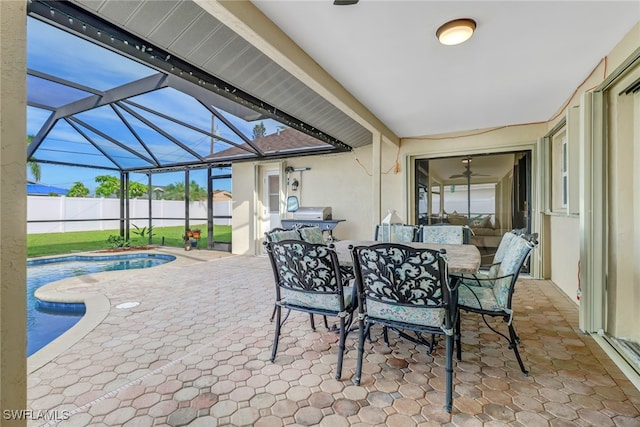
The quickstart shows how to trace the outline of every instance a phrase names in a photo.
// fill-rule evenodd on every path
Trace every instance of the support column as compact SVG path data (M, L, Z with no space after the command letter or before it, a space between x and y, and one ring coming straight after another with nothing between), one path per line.
M0 1L0 87L0 411L26 409L26 232L26 132L26 1ZM26 420L9 420L1 419L2 426L25 426Z

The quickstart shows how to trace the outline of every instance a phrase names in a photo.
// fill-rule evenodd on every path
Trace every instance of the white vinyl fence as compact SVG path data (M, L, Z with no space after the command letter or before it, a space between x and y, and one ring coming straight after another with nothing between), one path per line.
M27 213L27 230L28 234L98 230L119 230L120 203L119 199L105 198L80 198L70 197L28 196ZM184 218L185 206L183 201L152 200L152 218ZM131 223L141 228L148 225L149 207L149 201L145 199L131 199L130 204L130 213ZM213 205L214 225L231 225L232 201L214 201ZM207 206L206 201L190 202L189 211L190 222L194 224L206 224L207 212ZM184 225L184 219L153 219L153 227ZM227 216L230 218L214 218L217 216Z

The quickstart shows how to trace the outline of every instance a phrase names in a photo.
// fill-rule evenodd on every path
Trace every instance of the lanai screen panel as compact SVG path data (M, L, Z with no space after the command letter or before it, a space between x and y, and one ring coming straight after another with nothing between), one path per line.
M29 160L43 162L84 166L125 171L143 171L211 164L217 166L237 161L287 155L299 149L302 154L310 151L329 152L336 150L335 146L292 128L217 93L207 90L204 86L152 65L157 58L153 49L142 45L135 48L149 54L149 59L145 64L138 56L125 54L108 48L123 41L106 32L101 32L80 21L83 32L93 30L94 37L80 37L64 29L67 18L71 27L78 26L73 17L55 8L57 2L50 2L50 17L45 13L28 17L27 50L27 122L27 133L31 142L28 149Z

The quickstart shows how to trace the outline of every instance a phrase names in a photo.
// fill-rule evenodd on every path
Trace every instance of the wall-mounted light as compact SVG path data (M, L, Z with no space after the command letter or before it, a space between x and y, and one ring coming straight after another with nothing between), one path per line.
M467 41L473 34L476 28L476 22L472 19L464 18L462 19L456 19L448 22L439 27L436 33L438 40L445 45L456 45Z
M299 182L298 180L294 178L291 185L292 191L297 191L297 190L299 186Z

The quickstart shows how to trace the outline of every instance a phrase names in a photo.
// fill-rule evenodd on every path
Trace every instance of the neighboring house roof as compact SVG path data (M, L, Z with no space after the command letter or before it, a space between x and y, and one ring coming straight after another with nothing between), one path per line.
M232 193L228 191L224 190L215 190L213 191L213 195L212 197L213 201L227 201L232 199Z
M34 183L27 183L27 195L44 195L44 196L53 194L60 195L66 195L69 190L63 188Z
M332 148L332 146L304 133L298 131L294 129L288 128L266 136L253 140L252 144L265 153L273 154L299 150L306 148L321 148L323 147ZM249 145L245 143L240 145L247 148L247 150L237 147L232 147L207 156L208 159L226 158L244 156L250 155L254 152Z

